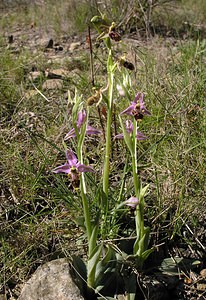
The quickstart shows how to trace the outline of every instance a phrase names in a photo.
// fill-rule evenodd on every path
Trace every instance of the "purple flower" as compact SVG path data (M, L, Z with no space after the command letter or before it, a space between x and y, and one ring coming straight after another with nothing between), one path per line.
M64 139L65 140L67 140L76 136L75 130L73 127L66 135Z
M71 176L71 179L76 174L78 174L84 172L94 172L94 170L91 166L87 166L83 164L80 163L75 155L71 149L70 149L66 151L66 155L67 161L65 164L58 167L53 170L54 173L65 173Z
M137 130L136 137L137 140L144 140L148 138L144 135L144 134Z
M81 127L84 123L86 119L86 112L87 111L83 110L78 113L77 123L77 127L79 131ZM101 131L92 127L93 126L87 125L86 130L86 134L92 135L96 135L101 134ZM72 128L66 135L64 139L65 140L67 140L76 136L75 128Z
M144 115L151 115L151 114L146 108L144 104L143 97L144 99L144 94L142 93L137 93L133 102L131 102L130 106L125 109L125 110L120 113L120 115L125 114L134 116L136 120L140 120L142 119Z
M138 204L139 204L139 200L135 197L132 197L130 198L124 202L126 205L134 209L135 209Z
M86 119L86 112L87 111L83 110L78 113L77 122L77 127L78 129L81 128L81 127Z
M100 130L96 129L93 127L89 125L87 125L86 130L86 134L91 135L97 135L102 133Z
M133 124L131 120L127 120L126 123L126 130L130 135L133 132L134 128ZM137 130L136 135L137 140L145 140L147 138L144 134ZM123 139L124 135L123 134L119 134L115 136L115 139Z

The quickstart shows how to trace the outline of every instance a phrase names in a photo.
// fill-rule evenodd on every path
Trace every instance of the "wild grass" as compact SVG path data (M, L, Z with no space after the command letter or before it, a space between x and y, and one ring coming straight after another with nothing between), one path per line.
M1 143L1 177L0 182L1 192L0 215L0 265L1 269L0 280L0 289L22 282L43 262L79 250L74 244L73 237L80 237L82 232L74 223L72 217L78 215L81 224L81 210L79 198L71 191L66 177L53 175L50 171L60 162L64 162L64 157L62 137L70 128L70 108L64 89L49 102L43 99L39 93L30 98L24 96L31 87L28 83L28 71L31 67L35 58L24 52L13 54L11 50L5 48L5 39L2 35L0 63ZM179 239L184 240L183 229L185 222L198 227L198 219L202 217L206 205L205 190L205 143L206 129L205 100L206 56L204 39L171 40L165 41L160 37L156 37L148 42L144 41L139 47L133 46L130 55L136 58L137 70L136 77L132 78L135 83L137 91L145 92L147 106L152 114L140 128L149 138L139 145L139 164L141 168L140 175L145 183L150 183L150 192L146 199L146 220L153 229L151 244L158 244ZM25 6L25 10L21 15L16 11L1 18L0 26L6 34L20 24L34 22L46 31L52 26L56 33L85 29L85 19L89 19L90 14L86 15L88 2L84 2L86 7L75 5L75 14L68 20L72 3L68 2L65 11L63 1L58 7L51 1L46 1L43 11L41 6ZM112 169L115 171L111 181L113 188L112 202L116 200L122 179L118 177L118 168L125 168L121 164L126 152L120 142L118 151L114 145ZM77 78L66 83L66 89L74 90L74 81L86 99L92 91L88 73L87 60ZM187 1L181 5L180 18L187 20L188 13L187 4L194 13L192 22L201 24L206 10L202 1L197 1L194 7L192 1ZM86 159L101 168L102 162L101 156L104 145L103 139L98 145L92 138L87 147ZM98 47L94 52L98 60L94 62L100 69L104 56ZM128 196L132 189L132 183L128 181L123 195ZM94 179L89 177L91 187L100 180L101 170ZM94 107L92 113L94 123L98 122L97 112ZM100 74L98 83L102 85L104 73L97 69ZM191 243L196 242L188 232L188 238ZM110 223L107 230L108 234L114 224ZM47 63L42 59L39 63L46 67ZM130 172L129 164L125 172ZM129 223L128 216L123 215ZM171 20L175 21L171 12ZM123 109L123 101L119 105ZM201 12L201 18L197 18ZM41 83L37 87L41 89ZM95 200L93 204L95 212Z

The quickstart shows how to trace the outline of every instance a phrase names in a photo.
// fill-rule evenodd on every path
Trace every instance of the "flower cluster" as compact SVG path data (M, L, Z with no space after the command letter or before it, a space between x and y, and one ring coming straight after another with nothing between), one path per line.
M120 113L120 116L125 114L126 115L132 116L134 117L133 121L129 120L126 120L126 126L125 128L127 133L131 136L133 136L132 135L136 137L136 140L144 140L147 138L143 133L139 131L137 126L136 125L134 129L134 119L135 121L136 122L141 121L146 114L148 116L152 114L146 109L144 102L144 94L139 92L135 96L135 98L127 108ZM130 198L124 202L127 206L129 206L133 209L135 209L139 204L139 199L135 197ZM120 139L124 138L124 134L122 133L115 136L116 139ZM132 146L131 150L132 148L133 150L131 151L135 151ZM133 168L136 169L136 167Z
M90 166L85 165L80 163L74 153L70 148L66 152L66 156L67 160L65 164L59 166L52 171L55 173L64 173L68 174L69 177L72 185L74 189L75 189L79 188L80 182L80 174L86 172L94 172L94 169ZM86 112L87 111L83 110L78 113L76 126L79 134L81 133L81 128L84 123L85 123L86 119ZM100 130L96 129L89 125L87 125L86 128L86 134L92 135L96 135L101 134ZM71 138L76 137L76 129L72 128L66 135L64 139L65 140L67 140Z

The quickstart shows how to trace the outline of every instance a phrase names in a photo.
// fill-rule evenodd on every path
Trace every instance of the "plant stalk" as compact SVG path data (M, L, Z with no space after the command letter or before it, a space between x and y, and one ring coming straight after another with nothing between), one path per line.
M144 214L143 216L144 208L143 199L140 198L140 190L141 188L140 179L138 175L137 158L137 141L136 137L137 131L137 123L138 122L134 121L133 141L133 145L132 162L133 177L134 181L135 194L137 198L138 198L140 202L139 205L137 205L135 213L135 218L136 228L137 238L140 240L142 237L144 233Z
M108 104L107 119L106 138L106 144L105 157L103 175L103 190L106 196L107 198L108 196L109 174L110 168L110 164L111 144L111 133L112 117L113 97L114 74L111 69L112 59L111 55L111 51L110 50L108 61L108 68L107 66L108 72Z
M86 189L85 178L84 173L81 173L80 180L80 185L81 195L83 207L85 221L86 231L87 232L88 242L89 242L92 232L91 223L91 219L89 207L88 200L86 196L87 192ZM78 151L78 157L79 161L83 164L83 146L86 130L86 125L88 121L88 119L89 111L87 114L87 119L84 125L84 129L82 133L82 140L81 138L78 142L77 153ZM89 254L91 250L92 249L89 249Z

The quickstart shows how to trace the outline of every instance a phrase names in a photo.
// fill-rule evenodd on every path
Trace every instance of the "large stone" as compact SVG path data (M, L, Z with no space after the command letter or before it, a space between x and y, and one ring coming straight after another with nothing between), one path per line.
M49 79L47 80L43 83L42 88L44 90L55 90L62 89L63 87L63 80L61 79Z
M43 265L39 267L28 281L24 286L18 300L82 300L84 299L80 294L79 290L74 283L70 274L70 266L66 258L54 260Z
M68 77L69 75L69 71L62 69L64 68L60 68L58 69L50 70L46 70L45 73L46 78L49 79L61 79L65 77Z
M81 42L74 42L70 44L69 49L69 50L71 53L75 51L73 50L77 50L81 45Z

